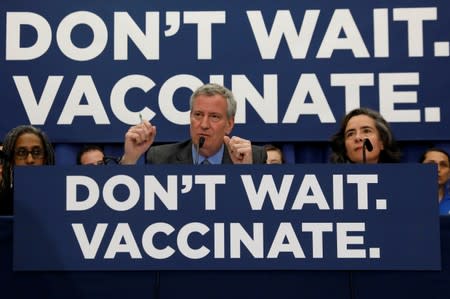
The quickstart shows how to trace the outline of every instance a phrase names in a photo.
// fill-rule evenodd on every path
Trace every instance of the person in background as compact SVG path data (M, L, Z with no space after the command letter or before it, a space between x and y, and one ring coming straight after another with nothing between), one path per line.
M393 134L387 121L377 112L368 108L358 108L349 112L343 119L339 130L336 134L332 136L331 143L332 153L330 159L334 163L395 163L400 161L401 152L394 138ZM363 155L364 143L367 138L371 144L365 148L367 149Z
M125 135L124 156L123 154L120 164L135 164L141 155L147 151L146 162L153 164L170 164L174 163L185 164L265 164L267 155L263 147L251 145L251 141L235 136L229 137L233 128L237 104L231 91L219 84L207 84L198 88L192 95L190 99L190 139L180 143L152 146L156 135L156 127L146 120L142 120L139 124L131 127Z
M283 154L280 148L277 147L271 144L268 144L264 145L264 147L265 151L266 149L267 157L266 164L284 164L284 161Z
M79 165L104 165L105 163L105 157L103 148L97 145L91 145L84 145L78 153L77 156L76 164Z
M3 152L7 155L3 165L2 178L0 185L0 215L13 215L13 173L15 167L27 166L54 165L55 163L54 149L47 136L42 130L30 125L21 125L10 130L6 135L3 142Z
M449 154L445 150L438 148L430 148L425 151L421 156L419 162L422 163L433 163L437 165L438 175L438 199L440 211L440 215L450 215L450 195L447 189L447 185L449 181L450 177L450 163Z

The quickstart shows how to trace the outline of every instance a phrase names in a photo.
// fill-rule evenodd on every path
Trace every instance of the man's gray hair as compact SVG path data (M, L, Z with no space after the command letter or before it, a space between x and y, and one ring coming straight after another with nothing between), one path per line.
M196 90L194 92L191 96L190 101L190 109L192 112L193 103L196 97L200 95L212 96L217 95L221 95L226 99L227 103L227 118L229 119L235 116L237 107L237 104L233 94L229 89L221 85L214 83L209 83L204 85L203 85Z

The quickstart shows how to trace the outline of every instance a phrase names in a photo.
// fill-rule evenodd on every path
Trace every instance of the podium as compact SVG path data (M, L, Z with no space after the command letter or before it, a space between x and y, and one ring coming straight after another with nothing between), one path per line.
M29 167L20 169L16 174L17 191L15 200L16 216L1 218L1 270L6 292L14 297L39 294L47 298L59 297L78 298L104 297L117 298L131 295L138 298L177 298L182 296L191 298L289 298L327 296L338 298L422 297L444 298L449 291L450 249L450 218L438 215L437 202L421 199L426 192L433 193L432 187L434 167L422 165L306 165L263 166L193 168L174 166L156 167L151 165L134 167ZM109 219L109 223L129 223L132 228L145 227L155 223L169 223L177 230L182 224L198 222L210 227L215 223L240 223L247 228L246 222L266 224L268 235L273 235L279 223L294 222L300 239L305 244L306 237L300 238L307 230L300 232L301 223L332 223L334 229L337 223L360 221L366 224L365 232L350 231L347 237L364 236L365 244L350 238L348 249L363 249L367 244L366 257L339 258L335 251L337 238L323 239L323 259L313 257L313 249L303 245L305 258L294 258L293 246L286 246L273 261L266 261L268 249L264 258L255 259L248 248L242 247L240 265L227 258L230 254L227 250L220 262L211 262L207 256L192 262L182 261L182 254L158 260L146 256L136 261L132 259L129 252L116 252L117 257L105 261L104 251L93 259L84 258L73 229L72 223L83 223L86 228L86 235L92 243L93 229L103 219ZM88 177L98 184L106 195L107 183L119 176L131 177L140 189L150 188L155 192L154 205L140 202L150 198L149 191L127 209L110 211L112 205L105 204L105 195L100 195L95 205L87 206L89 188L82 183L90 180L79 180L73 185L68 184L68 177ZM163 198L168 192L171 180L184 183L176 186L179 201L176 210ZM199 244L212 249L206 236L193 231L190 244L193 250L200 248ZM113 193L116 199L129 200L131 190L122 190L126 180L118 180ZM269 185L273 183L279 197L290 180L291 189L283 207L274 201L277 197ZM402 248L390 247L390 232L386 230L395 219L393 231L402 244L414 244ZM426 249L415 246L424 239L429 243L421 245L431 250L422 262L410 258ZM211 194L212 187L204 181L212 177L216 188L214 206L210 197L207 204L205 189ZM71 199L86 206L77 210L74 203L68 204L68 186L78 194ZM380 257L370 257L368 246L377 243L380 247ZM192 197L180 199L183 194L188 194L188 175L192 176L192 189ZM29 196L22 185L32 179L33 198ZM344 195L340 204L335 193L340 190ZM328 200L334 196L326 208L320 198ZM380 228L384 239L377 239L380 235L374 227ZM61 234L55 239L60 232L71 232L70 238ZM164 248L163 243L154 242L158 249ZM286 237L282 244L294 243ZM293 267L285 267L286 263L295 263ZM401 175L406 181L395 181ZM357 198L366 196L367 206L363 200ZM404 203L414 200L408 207ZM44 263L35 259L45 258ZM412 193L405 191L407 185ZM259 194L261 203L255 199ZM372 176L377 175L376 183ZM397 258L402 253L403 259Z

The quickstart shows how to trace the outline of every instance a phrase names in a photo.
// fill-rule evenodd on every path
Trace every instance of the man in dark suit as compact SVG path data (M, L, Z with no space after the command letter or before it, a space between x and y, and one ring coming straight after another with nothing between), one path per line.
M248 140L235 136L229 137L234 125L234 120L237 104L231 91L219 84L206 84L197 89L190 98L190 140L173 144L161 145L152 147L156 134L156 127L149 122L145 120L129 129L125 136L124 154L121 160L121 164L135 164L141 155L148 151L146 157L147 163L158 164L236 164L264 164L267 158L267 154L263 147L255 146Z

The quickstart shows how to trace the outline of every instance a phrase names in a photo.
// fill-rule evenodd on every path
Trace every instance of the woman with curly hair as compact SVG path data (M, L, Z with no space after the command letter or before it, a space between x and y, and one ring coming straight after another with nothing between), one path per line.
M5 157L3 166L2 179L0 185L0 215L13 215L13 173L15 167L39 165L55 165L55 160L54 149L46 134L36 127L29 125L21 125L9 131L3 141L3 150Z
M339 130L332 138L331 143L332 154L331 155L331 162L338 163L395 163L400 161L401 153L394 138L388 122L377 112L368 108L358 108L351 111L344 117ZM369 139L371 146L371 151L367 150L363 153L365 139Z

